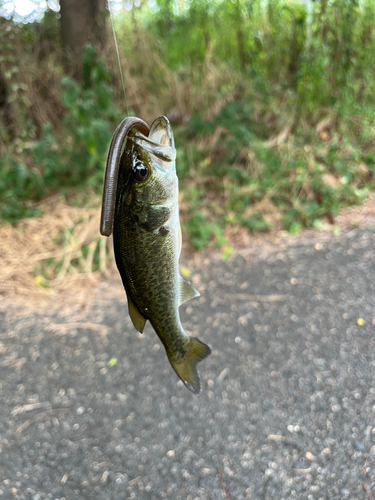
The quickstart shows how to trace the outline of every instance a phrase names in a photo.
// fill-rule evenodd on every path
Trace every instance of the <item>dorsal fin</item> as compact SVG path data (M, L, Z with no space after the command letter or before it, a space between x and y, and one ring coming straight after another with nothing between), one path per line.
M139 313L129 296L128 297L128 308L130 317L136 330L140 332L142 334L147 320Z
M201 296L200 295L200 294L190 283L190 282L180 275L179 278L179 306L185 302L195 297Z

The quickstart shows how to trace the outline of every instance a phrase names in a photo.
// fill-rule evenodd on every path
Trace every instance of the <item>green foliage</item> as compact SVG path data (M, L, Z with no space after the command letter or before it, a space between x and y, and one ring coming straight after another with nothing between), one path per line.
M194 248L198 250L205 248L210 241L214 241L216 247L221 247L228 244L228 241L224 238L222 224L216 220L210 220L205 212L202 211L195 207L190 213L188 221L184 226L189 238L189 241Z
M187 197L191 202L190 218L186 227L193 245L198 249L203 248L213 238L219 245L225 245L221 241L226 224L237 223L254 231L266 231L274 225L272 215L276 210L280 213L283 227L295 235L304 227L326 228L322 220L333 221L341 207L362 202L374 186L374 156L362 152L352 136L344 137L338 134L323 142L313 133L308 132L292 138L288 144L271 147L262 140L251 112L251 99L243 96L241 104L233 102L223 107L217 115L206 121L199 115L194 115L185 128L185 134L180 137L189 143L194 136L200 138L200 144L207 138L207 143L220 127L225 131L218 139L214 147L201 149L189 154L199 160L195 163L194 178L198 182L206 177L216 179L209 188L219 193L224 188L226 194L224 204L217 210L207 200L205 191L188 192ZM223 217L223 210L227 215Z
M102 182L107 149L114 129L122 118L113 101L109 75L104 65L97 57L92 47L88 46L85 53L82 86L72 79L66 78L61 79L61 100L65 111L62 120L62 128L59 136L54 132L51 124L45 124L42 130L41 137L30 142L21 149L17 140L7 148L6 154L0 157L0 213L2 218L9 221L14 221L22 217L32 216L41 213L32 205L47 194L67 187L88 186L99 192Z
M122 117L118 109L114 105L110 83L110 75L102 62L97 59L94 49L89 46L86 50L84 58L83 75L83 83L81 87L74 80L66 78L62 79L62 101L67 111L63 120L64 127L67 132L66 141L62 149L62 157L66 159L65 168L62 173L64 178L60 181L69 185L76 185L89 178L89 183L95 190L100 188L102 181L107 149L115 127L121 121Z
M325 228L332 223L341 207L362 202L374 187L375 169L375 38L374 34L375 6L373 0L337 0L310 3L312 11L298 1L284 0L188 0L157 0L150 9L146 2L132 2L132 9L117 16L115 21L129 102L137 115L147 120L162 113L175 117L174 129L178 155L177 165L180 185L187 207L184 212L185 228L194 247L200 250L210 243L228 248L227 229L241 225L252 231L263 231L282 226L294 235L304 227ZM25 81L17 53L22 55L25 64L33 60L33 47L39 43L44 47L37 62L46 60L45 39L58 43L56 18L49 16L37 27L11 27L0 35L2 72L8 86L16 127L1 122L0 189L0 217L11 221L38 213L35 202L51 192L75 186L88 186L100 193L107 149L114 129L124 116L120 111L120 80L110 76L108 70L90 46L85 53L82 84L62 76L59 64L54 65L55 84L42 84L48 73L45 63L39 79ZM33 110L42 102L52 102L51 108L58 106L56 118L48 109L39 117ZM58 96L58 103L52 101L52 94ZM118 71L109 60L110 70Z

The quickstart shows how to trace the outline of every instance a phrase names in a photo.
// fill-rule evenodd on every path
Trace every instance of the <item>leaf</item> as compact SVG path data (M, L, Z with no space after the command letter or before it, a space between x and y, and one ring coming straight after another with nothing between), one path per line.
M42 275L37 275L34 279L34 281L35 283L43 288L45 288L47 287L45 279Z
M223 248L222 257L223 261L226 261L234 251L233 247L227 246Z
M291 235L295 235L299 233L301 231L302 227L302 225L301 224L297 222L294 222L290 225L289 232Z
M117 362L117 358L113 357L108 361L107 365L110 369L111 368L115 366Z
M191 276L192 272L188 269L184 267L182 267L181 269L181 273L184 277L188 277L187 278Z

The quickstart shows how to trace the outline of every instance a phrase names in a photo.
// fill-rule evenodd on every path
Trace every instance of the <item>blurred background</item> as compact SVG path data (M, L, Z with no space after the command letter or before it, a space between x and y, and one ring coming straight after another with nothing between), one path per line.
M0 0L0 202L1 232L0 255L6 263L0 275L1 290L25 290L32 286L41 290L60 285L67 276L92 278L106 269L112 254L107 242L98 235L99 208L107 150L114 129L128 113L150 122L162 113L172 121L178 152L177 164L181 194L180 206L185 244L196 250L217 246L227 258L236 246L247 246L250 234L282 229L296 235L303 227L339 231L335 221L340 208L366 201L374 185L375 159L375 35L375 4L370 0L295 1L289 0L110 0L70 1L64 0ZM118 57L113 33L117 36Z
M0 0L0 498L6 500L132 500L271 500L370 500L375 497L375 245L375 2L371 0L125 0ZM171 120L176 142L183 243L181 270L202 295L180 308L183 327L212 347L212 355L199 365L203 391L198 398L184 388L172 371L152 327L137 335L128 315L125 294L113 262L111 239L99 236L100 205L107 150L115 128L126 115L136 115L149 123L162 113Z

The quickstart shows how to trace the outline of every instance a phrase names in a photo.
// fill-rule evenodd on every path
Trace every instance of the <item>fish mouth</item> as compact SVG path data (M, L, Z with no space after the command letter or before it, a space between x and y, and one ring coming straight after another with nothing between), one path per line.
M100 228L101 234L108 237L112 235L115 211L116 192L118 183L119 170L124 148L127 140L132 141L146 150L152 157L152 162L166 173L175 174L175 166L176 152L174 142L173 133L169 121L165 116L161 116L152 122L151 131L147 124L139 118L133 117L128 117L124 119L116 129L112 138L107 159L103 195Z
M169 121L165 116L161 116L152 123L148 138L140 132L134 129L129 136L130 140L147 151L150 154L151 160L161 167L165 170L170 170L175 168L176 152L172 129Z

